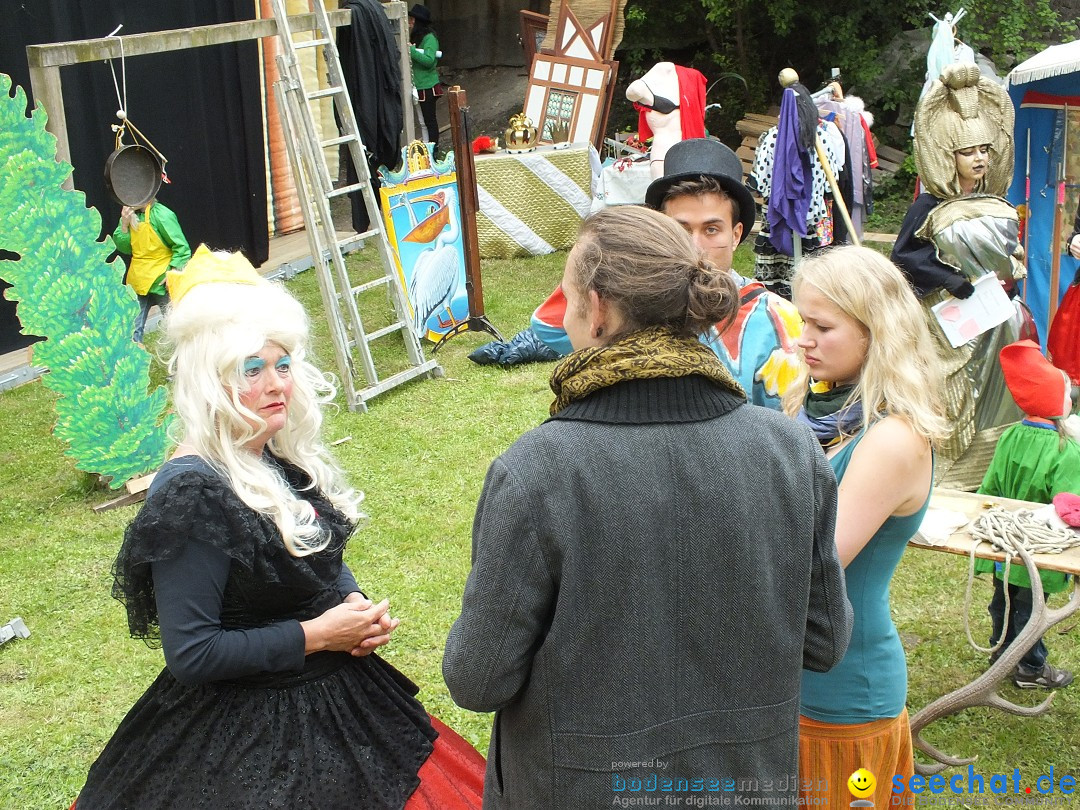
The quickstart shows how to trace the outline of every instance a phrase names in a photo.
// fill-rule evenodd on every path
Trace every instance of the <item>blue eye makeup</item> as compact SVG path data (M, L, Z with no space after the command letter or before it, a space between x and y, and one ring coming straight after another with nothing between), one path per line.
M281 373L288 372L291 368L291 357L288 355L283 355L275 364L275 369Z
M265 361L259 357L249 357L244 362L243 370L245 375L249 377L253 377L257 376L265 366Z

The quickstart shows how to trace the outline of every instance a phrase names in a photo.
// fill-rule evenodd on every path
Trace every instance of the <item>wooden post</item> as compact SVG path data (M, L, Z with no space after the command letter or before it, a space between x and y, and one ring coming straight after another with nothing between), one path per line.
M448 105L450 113L451 139L454 153L463 230L463 241L470 315L484 316L484 309L479 257L478 237L476 227L476 214L479 208L474 158L465 117L468 107L466 92L456 84L448 91Z
M47 114L45 129L55 136L57 141L56 160L71 165L70 147L67 135L67 126L59 67L53 66L46 67L36 66L31 62L30 72L31 80L31 90L35 103L41 106ZM69 172L63 181L62 188L73 191L73 173Z
M479 206L474 160L467 121L468 105L466 93L461 87L456 85L447 92L450 119L451 139L455 162L463 239L463 248L466 276L466 287L469 314L467 319L453 328L440 338L433 349L433 353L447 340L467 329L487 331L501 341L502 336L486 317L484 307L476 218Z
M1060 279L1060 261L1062 252L1060 244L1062 235L1065 200L1066 178L1066 165L1068 153L1068 118L1069 106L1065 103L1064 110L1064 119L1062 143L1062 157L1059 173L1059 183L1056 191L1055 210L1051 246L1051 269L1049 283L1049 294L1047 328L1048 333L1052 325L1059 305L1060 293L1059 287Z
M401 146L405 146L416 139L415 124L416 109L413 103L411 70L410 44L407 12L404 14L405 4L386 4L383 9L391 21L397 28L400 45L399 62L402 79L401 86L402 94L403 128Z

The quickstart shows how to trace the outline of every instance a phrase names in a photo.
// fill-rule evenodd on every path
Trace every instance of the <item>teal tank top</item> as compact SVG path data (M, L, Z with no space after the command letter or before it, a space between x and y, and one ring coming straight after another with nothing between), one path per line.
M928 491L926 502L911 516L890 516L845 570L847 593L853 609L854 621L850 644L842 661L829 672L820 673L802 670L801 711L803 715L822 722L849 725L898 716L906 706L907 676L904 650L890 613L890 581L910 538L917 532L931 498ZM830 459L837 481L841 481L863 432Z

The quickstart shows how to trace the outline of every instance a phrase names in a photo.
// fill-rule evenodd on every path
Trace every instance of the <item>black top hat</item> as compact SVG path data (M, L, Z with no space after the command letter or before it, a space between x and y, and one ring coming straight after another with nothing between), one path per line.
M423 22L427 23L431 23L431 16L427 7L420 4L414 4L407 15L413 17Z
M756 207L752 194L743 183L742 163L733 151L721 142L708 138L696 138L679 141L667 151L664 161L665 174L651 183L647 190L645 201L649 207L659 210L670 188L675 184L705 176L713 178L737 201L739 209L739 220L743 226L742 240L748 237L756 217Z

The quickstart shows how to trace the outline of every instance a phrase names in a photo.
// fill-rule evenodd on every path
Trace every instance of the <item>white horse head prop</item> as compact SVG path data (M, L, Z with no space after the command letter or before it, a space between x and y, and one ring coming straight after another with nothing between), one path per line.
M653 139L650 155L651 175L654 179L664 174L664 157L671 146L686 138L704 137L704 117L705 77L695 69L678 66L670 62L659 62L642 77L632 82L627 88L626 97L635 104L641 114L639 122L639 138L643 141L652 135Z

